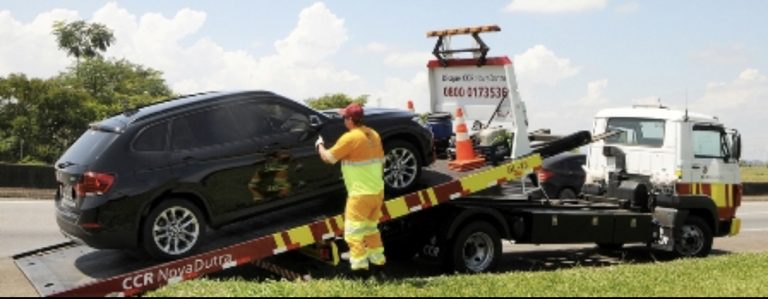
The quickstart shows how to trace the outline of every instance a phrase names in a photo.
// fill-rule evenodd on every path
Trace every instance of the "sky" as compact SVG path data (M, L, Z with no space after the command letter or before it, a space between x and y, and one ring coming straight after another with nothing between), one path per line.
M594 114L602 108L661 103L666 106L713 115L743 133L744 158L768 160L768 135L765 115L768 105L768 1L732 0L680 0L676 1L602 0L360 1L263 1L259 0L183 1L14 1L0 0L0 77L17 72L40 78L52 77L72 64L73 60L57 47L50 28L55 20L83 20L105 24L114 31L116 43L107 50L106 57L122 58L159 70L175 93L190 93L213 90L250 89L269 90L299 101L341 91L354 96L369 94L373 106L405 108L408 100L414 101L417 112L428 112L429 91L427 63L436 39L425 37L428 30L495 24L503 31L482 35L491 50L488 56L507 56L513 61L522 98L526 103L531 130L545 127L561 134L590 128Z

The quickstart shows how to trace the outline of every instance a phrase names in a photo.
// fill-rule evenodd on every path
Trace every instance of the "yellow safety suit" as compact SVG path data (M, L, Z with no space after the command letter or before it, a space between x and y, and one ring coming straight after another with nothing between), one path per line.
M352 270L364 270L369 268L369 264L383 266L386 262L383 245L378 227L384 196L383 168L384 164L384 153L380 137L376 131L364 126L360 126L352 129L344 134L328 152L328 160L333 163L341 161L341 167L348 195L345 211L345 240L350 248L350 262Z

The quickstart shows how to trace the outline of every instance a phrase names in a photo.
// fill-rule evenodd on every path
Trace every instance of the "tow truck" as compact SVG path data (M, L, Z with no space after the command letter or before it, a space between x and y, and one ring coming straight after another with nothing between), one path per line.
M487 57L488 48L480 38L479 33L500 31L497 25L432 31L427 36L439 38L434 52L437 59L429 62L432 110L436 112L459 106L477 106L467 109L467 119L499 118L502 129L486 125L475 132L485 137L509 130L510 153L488 166L463 175L435 168L421 181L425 188L384 201L381 227L387 253L407 256L416 253L438 259L451 271L474 273L489 271L499 264L502 239L521 244L576 243L596 243L601 246L618 246L629 243L646 244L653 248L674 252L681 256L705 256L711 251L712 237L738 234L741 223L734 213L740 204L741 188L737 171L741 144L738 132L724 127L716 118L658 107L605 110L598 114L592 131L581 131L531 147L525 108L518 92L512 61L506 57ZM13 260L42 296L133 296L168 285L252 263L262 264L267 258L308 247L335 248L335 241L343 234L343 207L325 205L315 200L311 206L303 205L244 222L211 238L198 255L163 263L132 256L120 251L96 250L70 242L50 246L15 255ZM532 199L516 196L516 186L546 158L589 144L587 166L589 178L581 199ZM471 35L479 44L478 48L456 50L446 46L445 39L459 35ZM449 55L471 51L473 58L454 58ZM482 114L491 105L494 115ZM505 99L506 105L494 104L494 100ZM484 129L494 131L483 135Z

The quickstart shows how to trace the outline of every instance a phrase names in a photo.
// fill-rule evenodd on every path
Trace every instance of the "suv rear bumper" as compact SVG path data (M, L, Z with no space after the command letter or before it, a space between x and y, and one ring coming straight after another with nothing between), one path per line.
M137 247L136 236L135 232L123 231L112 229L84 229L77 221L73 221L72 215L68 215L57 208L56 215L56 220L62 234L69 239L80 244L84 244L97 249L128 249ZM84 213L92 212L94 213L97 211L88 211ZM78 217L74 219L83 219L83 217Z

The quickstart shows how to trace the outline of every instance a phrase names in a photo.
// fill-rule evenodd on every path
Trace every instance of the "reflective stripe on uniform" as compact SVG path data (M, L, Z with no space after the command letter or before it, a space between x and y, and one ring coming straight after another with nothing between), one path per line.
M383 159L372 159L364 161L343 163L341 168L347 191L349 196L378 194L384 190L384 182L382 178L383 174Z
M356 221L346 220L345 225L345 236L349 239L358 241L363 240L365 236L378 232L377 226L377 222L363 221Z

